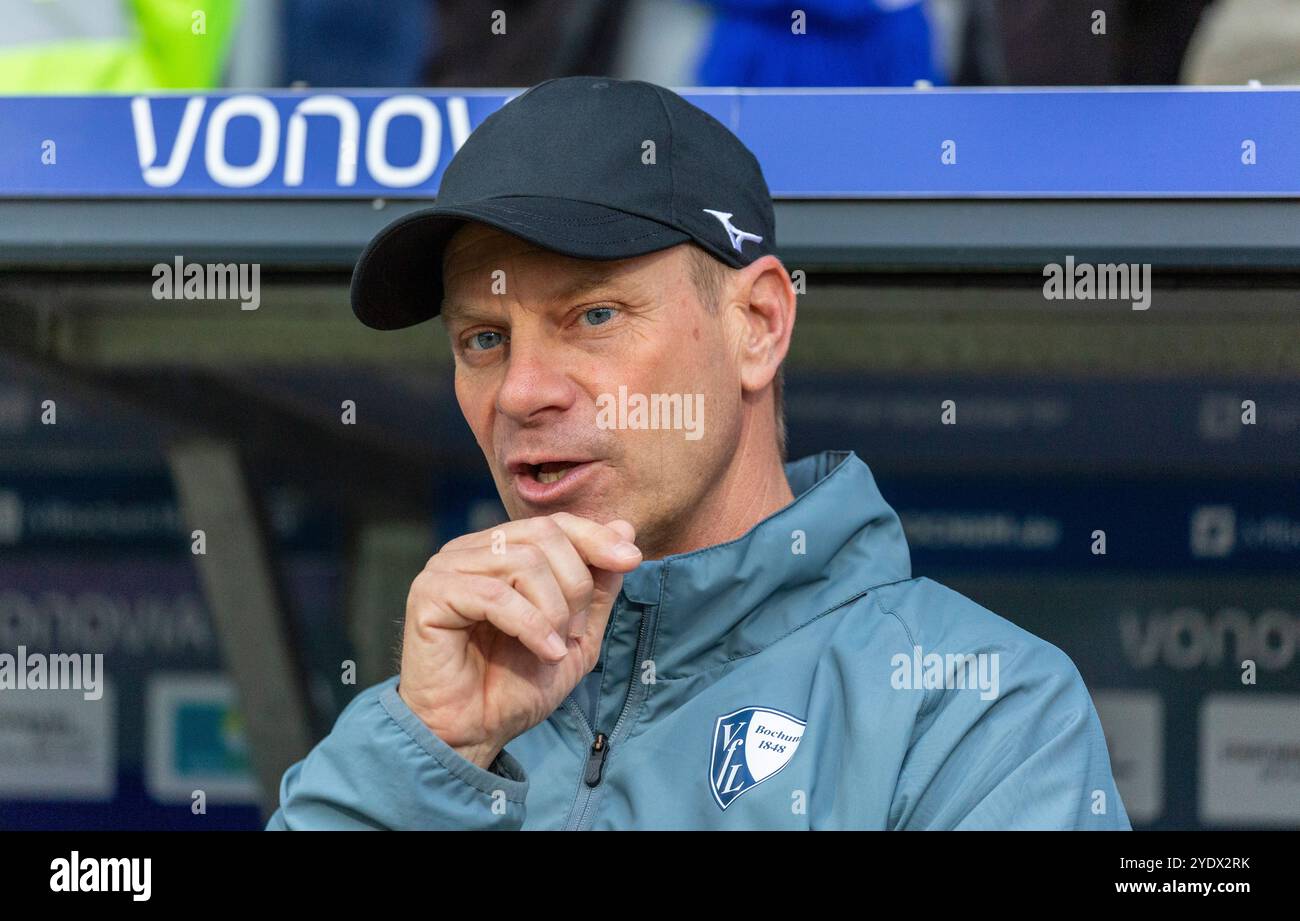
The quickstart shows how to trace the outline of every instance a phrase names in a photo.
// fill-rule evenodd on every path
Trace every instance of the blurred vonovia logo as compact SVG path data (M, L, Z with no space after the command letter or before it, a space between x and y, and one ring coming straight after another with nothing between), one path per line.
M1203 668L1240 667L1243 660L1253 660L1262 671L1282 671L1290 667L1300 646L1300 617L1285 608L1268 607L1256 613L1234 604L1209 610L1182 604L1172 609L1126 610L1120 613L1118 624L1122 649L1126 659L1134 669L1144 670L1158 665L1178 670Z
M12 544L20 542L22 534L22 505L20 496L14 491L0 490L0 543Z
M1193 556L1201 558L1220 558L1228 556L1234 548L1236 540L1235 513L1233 506L1201 506L1194 511L1191 518L1190 535L1190 548Z

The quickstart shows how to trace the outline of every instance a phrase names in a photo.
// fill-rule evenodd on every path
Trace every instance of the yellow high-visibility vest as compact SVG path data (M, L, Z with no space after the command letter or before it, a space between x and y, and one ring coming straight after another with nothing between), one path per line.
M206 89L218 86L242 0L206 0L200 5L191 0L0 0L0 94L127 92L175 89Z

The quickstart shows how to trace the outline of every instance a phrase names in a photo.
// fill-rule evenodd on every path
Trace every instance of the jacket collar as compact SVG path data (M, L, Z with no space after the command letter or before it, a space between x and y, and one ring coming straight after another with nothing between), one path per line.
M650 653L658 676L669 678L700 671L757 651L795 629L873 587L911 578L909 553L898 516L881 495L868 466L852 452L828 451L790 463L784 468L795 500L733 541L645 562L625 577L621 593L632 602L660 607Z

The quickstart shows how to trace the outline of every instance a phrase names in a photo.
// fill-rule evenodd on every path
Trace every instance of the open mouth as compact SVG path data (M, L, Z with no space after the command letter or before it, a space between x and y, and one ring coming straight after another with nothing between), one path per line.
M547 484L558 482L571 470L578 465L578 462L560 461L528 465L534 478L540 483Z
M552 503L570 497L597 465L593 461L575 460L549 460L540 462L519 461L509 464L508 468L513 475L515 491L525 500L535 503Z

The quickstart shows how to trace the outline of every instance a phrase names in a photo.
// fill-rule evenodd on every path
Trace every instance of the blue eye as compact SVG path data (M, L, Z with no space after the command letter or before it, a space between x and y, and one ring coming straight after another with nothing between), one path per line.
M502 337L499 332L491 331L481 331L470 336L466 341L466 347L470 350L488 350L500 343Z
M602 306L602 307L591 308L584 312L584 316L588 319L591 325L600 325L606 322L613 317L615 310L613 307Z

